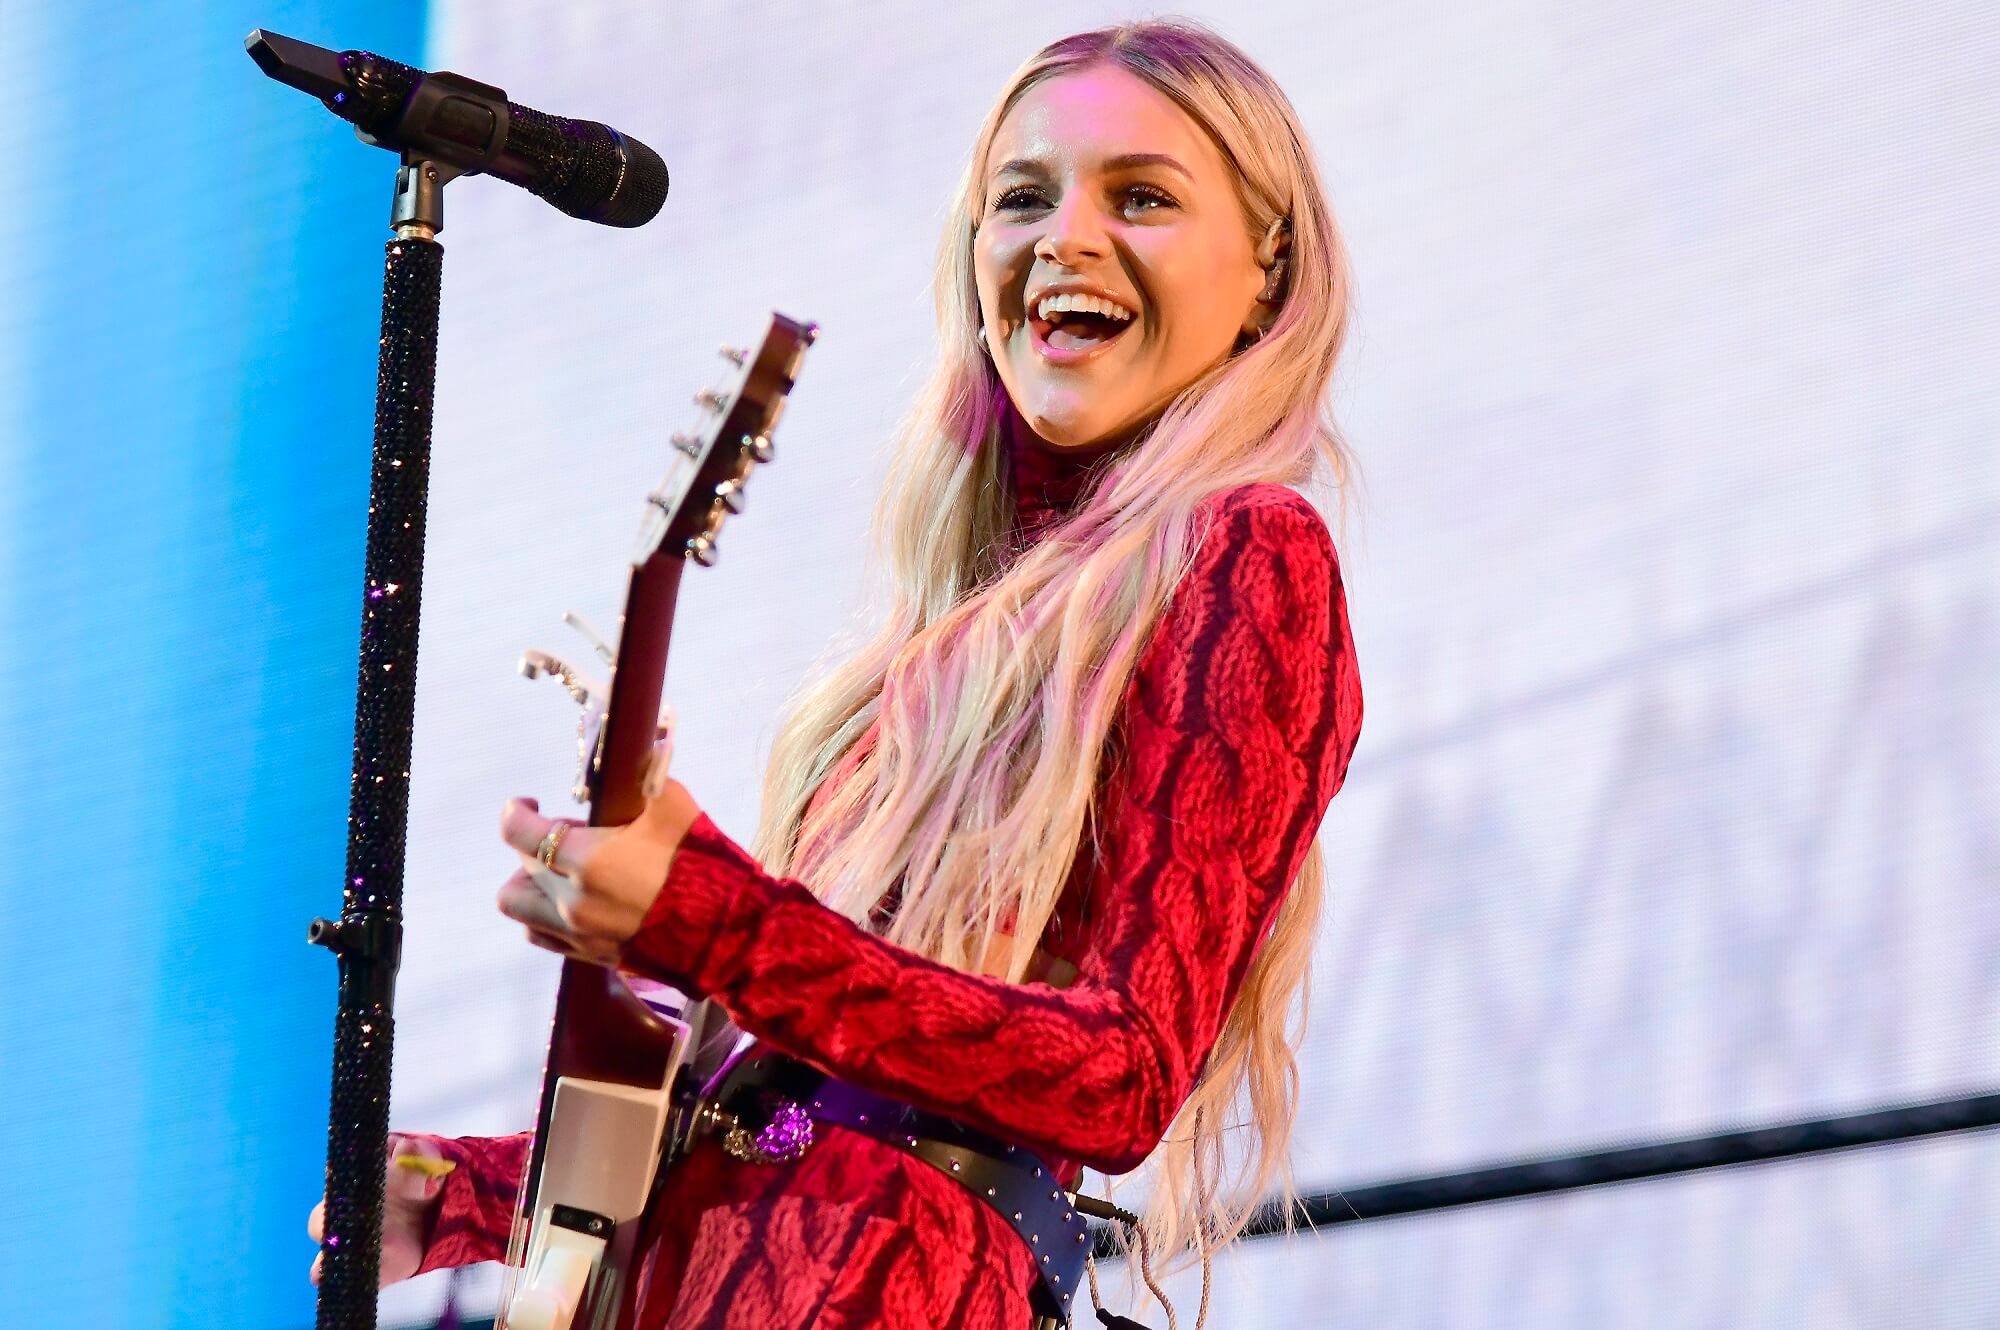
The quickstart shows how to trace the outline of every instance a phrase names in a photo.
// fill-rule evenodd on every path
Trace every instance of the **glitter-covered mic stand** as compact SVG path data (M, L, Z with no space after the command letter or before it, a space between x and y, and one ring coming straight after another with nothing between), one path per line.
M362 660L354 704L354 783L348 797L348 864L339 922L313 919L309 937L340 957L340 1013L334 1024L334 1092L326 1136L326 1233L320 1242L320 1330L374 1330L388 1146L388 1097L397 964L402 956L402 855L410 814L410 723L416 711L416 623L424 565L424 505L430 489L430 402L438 371L438 281L444 269L444 185L474 171L511 181L578 219L614 226L645 226L666 202L666 165L652 148L595 120L567 120L509 101L504 91L449 72L431 74L359 49L339 52L256 27L243 46L265 75L318 99L366 142L402 157L382 291L382 358L376 386L374 473L368 494L368 569L362 602Z
M372 1330L376 1323L392 1057L394 986L401 953L403 876L443 247L434 238L442 226L442 187L459 172L431 161L406 159L399 172L392 220L396 233L386 250L343 907L339 921L313 920L308 937L339 957L339 992L332 1073L318 1326L322 1330Z
M340 988L334 1052L319 1328L374 1330L384 1197L395 978L401 951L403 867L442 257L442 189L461 173L488 173L527 189L571 216L612 226L637 227L658 214L669 190L666 166L651 148L603 124L554 116L509 101L504 90L447 72L428 73L364 51L337 52L258 28L245 37L245 50L267 76L317 98L368 144L397 152L401 160L386 259L344 900L339 921L315 920L308 936L340 957Z

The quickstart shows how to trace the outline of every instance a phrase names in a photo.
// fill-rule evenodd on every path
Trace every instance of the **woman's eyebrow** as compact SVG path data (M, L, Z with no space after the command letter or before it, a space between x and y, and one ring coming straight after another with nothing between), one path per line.
M992 170L991 176L996 177L1009 174L1022 174L1034 176L1046 176L1048 172L1044 164L1040 160L1025 158L1015 158L1007 161Z
M1166 153L1127 153L1109 159L1103 164L1106 171L1119 171L1151 166L1160 166L1176 171L1191 183L1195 180L1191 171L1177 159Z
M1164 153L1125 153L1106 159L1101 166L1102 170L1111 173L1153 166L1163 167L1177 172L1191 183L1194 179L1191 170L1171 155ZM1015 174L1046 178L1050 173L1048 166L1041 160L1028 158L1013 158L999 165L990 173L994 177Z

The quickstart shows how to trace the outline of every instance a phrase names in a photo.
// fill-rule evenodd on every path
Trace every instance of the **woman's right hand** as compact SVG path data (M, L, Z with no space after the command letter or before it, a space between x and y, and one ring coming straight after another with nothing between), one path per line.
M385 1188L379 1282L382 1287L413 1276L421 1264L444 1179L441 1173L425 1170L422 1165L398 1164L398 1158L443 1161L444 1154L428 1139L391 1133L388 1139L389 1160ZM324 1238L325 1200L320 1201L309 1214L308 1232L316 1242ZM309 1274L314 1286L320 1283L324 1253L316 1255Z

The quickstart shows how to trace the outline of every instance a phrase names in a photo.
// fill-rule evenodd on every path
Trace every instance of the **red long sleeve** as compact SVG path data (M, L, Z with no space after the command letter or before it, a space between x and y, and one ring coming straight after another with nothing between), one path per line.
M863 1086L960 1119L995 1135L1112 1173L1135 1167L1155 1146L1200 1074L1250 962L1348 767L1363 711L1336 557L1324 522L1304 499L1280 485L1250 485L1212 498L1214 524L1130 681L1118 722L1123 758L1105 777L1100 851L1086 869L1091 928L1074 985L1011 984L944 968L867 933L820 904L802 885L768 876L704 814L678 848L668 878L620 964L719 1001L740 1026L778 1049Z
M452 1138L406 1133L431 1142L457 1167L444 1178L433 1225L419 1272L504 1258L511 1232L514 1208L533 1135L529 1131L506 1136Z

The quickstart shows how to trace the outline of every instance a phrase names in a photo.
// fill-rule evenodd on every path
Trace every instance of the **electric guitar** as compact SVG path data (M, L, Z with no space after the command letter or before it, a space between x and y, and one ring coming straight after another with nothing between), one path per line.
M630 1330L639 1233L668 1142L677 1084L701 1010L668 990L640 995L614 969L567 959L562 970L533 1143L519 1195L496 1330ZM723 350L735 371L729 384L696 394L707 421L702 428L673 435L672 468L648 501L631 564L628 592L615 651L573 615L564 618L585 633L611 675L607 686L553 655L529 651L520 664L526 677L556 677L582 707L576 799L588 805L590 826L619 825L634 821L644 806L642 783L658 725L674 608L684 566L714 564L720 530L729 516L743 511L747 475L773 457L772 436L816 327L775 314L754 351Z

